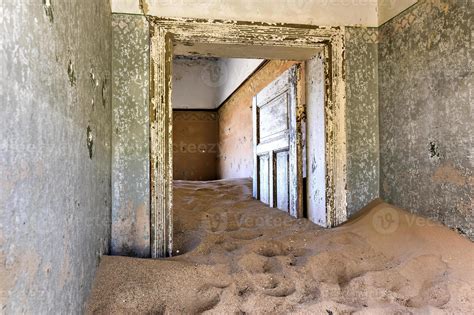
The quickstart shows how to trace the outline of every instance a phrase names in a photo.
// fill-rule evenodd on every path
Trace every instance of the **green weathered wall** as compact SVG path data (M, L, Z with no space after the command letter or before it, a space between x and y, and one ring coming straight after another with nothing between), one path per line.
M150 239L148 230L144 238L140 237L140 225L147 224L149 192L148 187L149 180L147 164L148 156L148 124L148 86L146 81L148 74L148 31L144 17L137 15L113 14L114 50L114 87L113 108L114 106L113 203L112 252L116 254L145 256L148 249L144 243ZM350 216L375 198L379 197L379 163L378 118L377 28L348 27L346 34L346 58L347 104L346 120L348 153L347 176L347 188L348 212Z
M349 217L354 214L372 200L379 197L379 132L378 109L378 71L377 67L378 57L378 30L374 28L346 27L346 81L347 86L346 119L347 141L347 208Z
M427 217L435 219L474 239L473 172L474 125L472 92L474 79L473 74L473 61L474 51L472 44L474 8L471 0L422 0L407 11L380 27L379 64L380 87L381 196L389 202Z
M82 314L101 255L107 252L110 233L111 191L111 78L111 8L108 0L55 1L23 1L3 0L0 4L0 247L0 314Z
M149 257L150 253L149 170L149 111L148 107L149 87L149 38L148 23L143 16L135 15L113 14L112 21L113 42L112 65L113 78L112 85L113 94L112 105L113 110L112 165L112 186L113 190L112 209L112 230L111 253L117 255L127 255L141 257Z

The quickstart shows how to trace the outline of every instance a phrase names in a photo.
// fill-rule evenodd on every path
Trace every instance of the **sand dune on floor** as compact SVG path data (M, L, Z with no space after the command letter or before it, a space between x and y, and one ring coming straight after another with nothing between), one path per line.
M164 314L187 313L226 314L258 314L269 313L322 314L470 314L474 308L474 244L449 229L379 201L371 202L358 216L342 226L331 230L325 230L304 219L296 220L281 212L252 199L249 179L228 181L196 182L176 181L175 186L175 253L180 255L164 260L151 260L107 256L102 259L88 305L88 313L107 314L111 313Z

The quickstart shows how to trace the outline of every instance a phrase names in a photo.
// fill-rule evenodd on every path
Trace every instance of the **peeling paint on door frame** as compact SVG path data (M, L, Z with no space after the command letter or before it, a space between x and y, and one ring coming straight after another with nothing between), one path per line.
M173 196L172 135L172 113L171 94L173 46L178 43L189 45L199 44L216 45L262 46L266 49L287 47L305 49L312 48L324 51L325 61L325 78L326 91L325 96L326 162L326 195L327 227L333 227L347 221L346 186L346 145L345 112L346 105L344 59L344 43L345 29L341 27L322 27L307 25L285 24L273 24L235 21L148 17L150 22L151 55L150 72L150 168L151 258L171 256L173 243L173 225L172 200Z

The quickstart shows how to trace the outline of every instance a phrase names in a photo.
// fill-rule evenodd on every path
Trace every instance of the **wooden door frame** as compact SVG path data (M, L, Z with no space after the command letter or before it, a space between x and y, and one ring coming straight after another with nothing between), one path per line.
M333 227L345 222L347 218L346 201L346 143L345 120L346 102L344 60L344 43L345 29L341 27L323 27L308 25L284 24L273 24L249 22L179 18L169 18L149 17L150 28L150 172L151 258L171 256L173 244L173 221L172 202L173 197L172 106L171 102L173 46L177 43L193 46L197 44L218 45L261 46L265 48L322 49L325 58L325 82L326 178L326 201L327 227ZM293 59L289 55L287 59Z

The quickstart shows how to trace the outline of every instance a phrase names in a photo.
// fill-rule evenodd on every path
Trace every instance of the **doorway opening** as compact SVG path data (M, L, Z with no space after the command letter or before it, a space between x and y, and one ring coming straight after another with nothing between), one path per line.
M183 150L198 155L194 158L212 157L210 150L212 143L175 143L179 134L172 130L181 124L189 129L192 124L183 122L183 117L200 117L210 129L217 129L212 119L221 119L212 110L200 111L190 108L173 110L173 101L177 102L172 79L181 62L198 61L202 63L222 62L219 58L265 59L268 63L275 60L296 60L294 65L253 95L252 109L252 162L253 196L273 207L287 211L294 217L302 217L306 214L314 222L327 227L338 225L346 220L344 182L345 144L344 121L343 32L337 28L321 28L292 25L273 25L239 22L187 20L161 19L156 18L152 26L151 42L152 72L150 129L151 141L151 239L152 257L163 257L173 255L173 225L173 176L196 180L217 177L229 166L221 160L229 157L219 151L215 174L204 174L188 169L193 165L188 161L182 162L177 156ZM299 81L311 85L304 91L296 89ZM219 77L211 66L206 73L211 77ZM204 89L185 90L189 97L196 91L201 94ZM227 128L218 122L218 130ZM318 82L319 89L310 88ZM219 142L216 148L222 147L218 133ZM320 126L312 126L319 120Z
M234 186L237 194L226 197L237 200L253 196L272 208L276 208L295 217L303 217L305 192L303 184L306 180L305 149L306 124L304 115L305 101L305 62L298 61L188 56L175 56L173 60L173 87L172 91L173 125L174 233L174 255L189 251L198 245L205 229L219 223L227 222L229 216L236 215L226 209L214 210L220 203L205 193L210 190L217 195L230 193L227 188ZM317 83L321 96L324 91L324 81L320 79ZM235 228L241 228L245 219L234 221ZM319 106L323 109L324 103L321 98ZM321 66L319 76L323 78L323 70ZM216 222L210 224L209 217ZM226 204L230 208L236 204ZM318 210L324 213L324 207Z
M244 84L248 90L248 81L267 61L259 59L225 58L215 57L185 56L174 56L172 73L173 81L172 97L173 115L173 180L181 180L202 181L229 178L251 177L251 149L252 129L251 122L251 109L248 109L248 102L242 94L234 95ZM223 120L219 118L232 107L232 115L239 116Z

